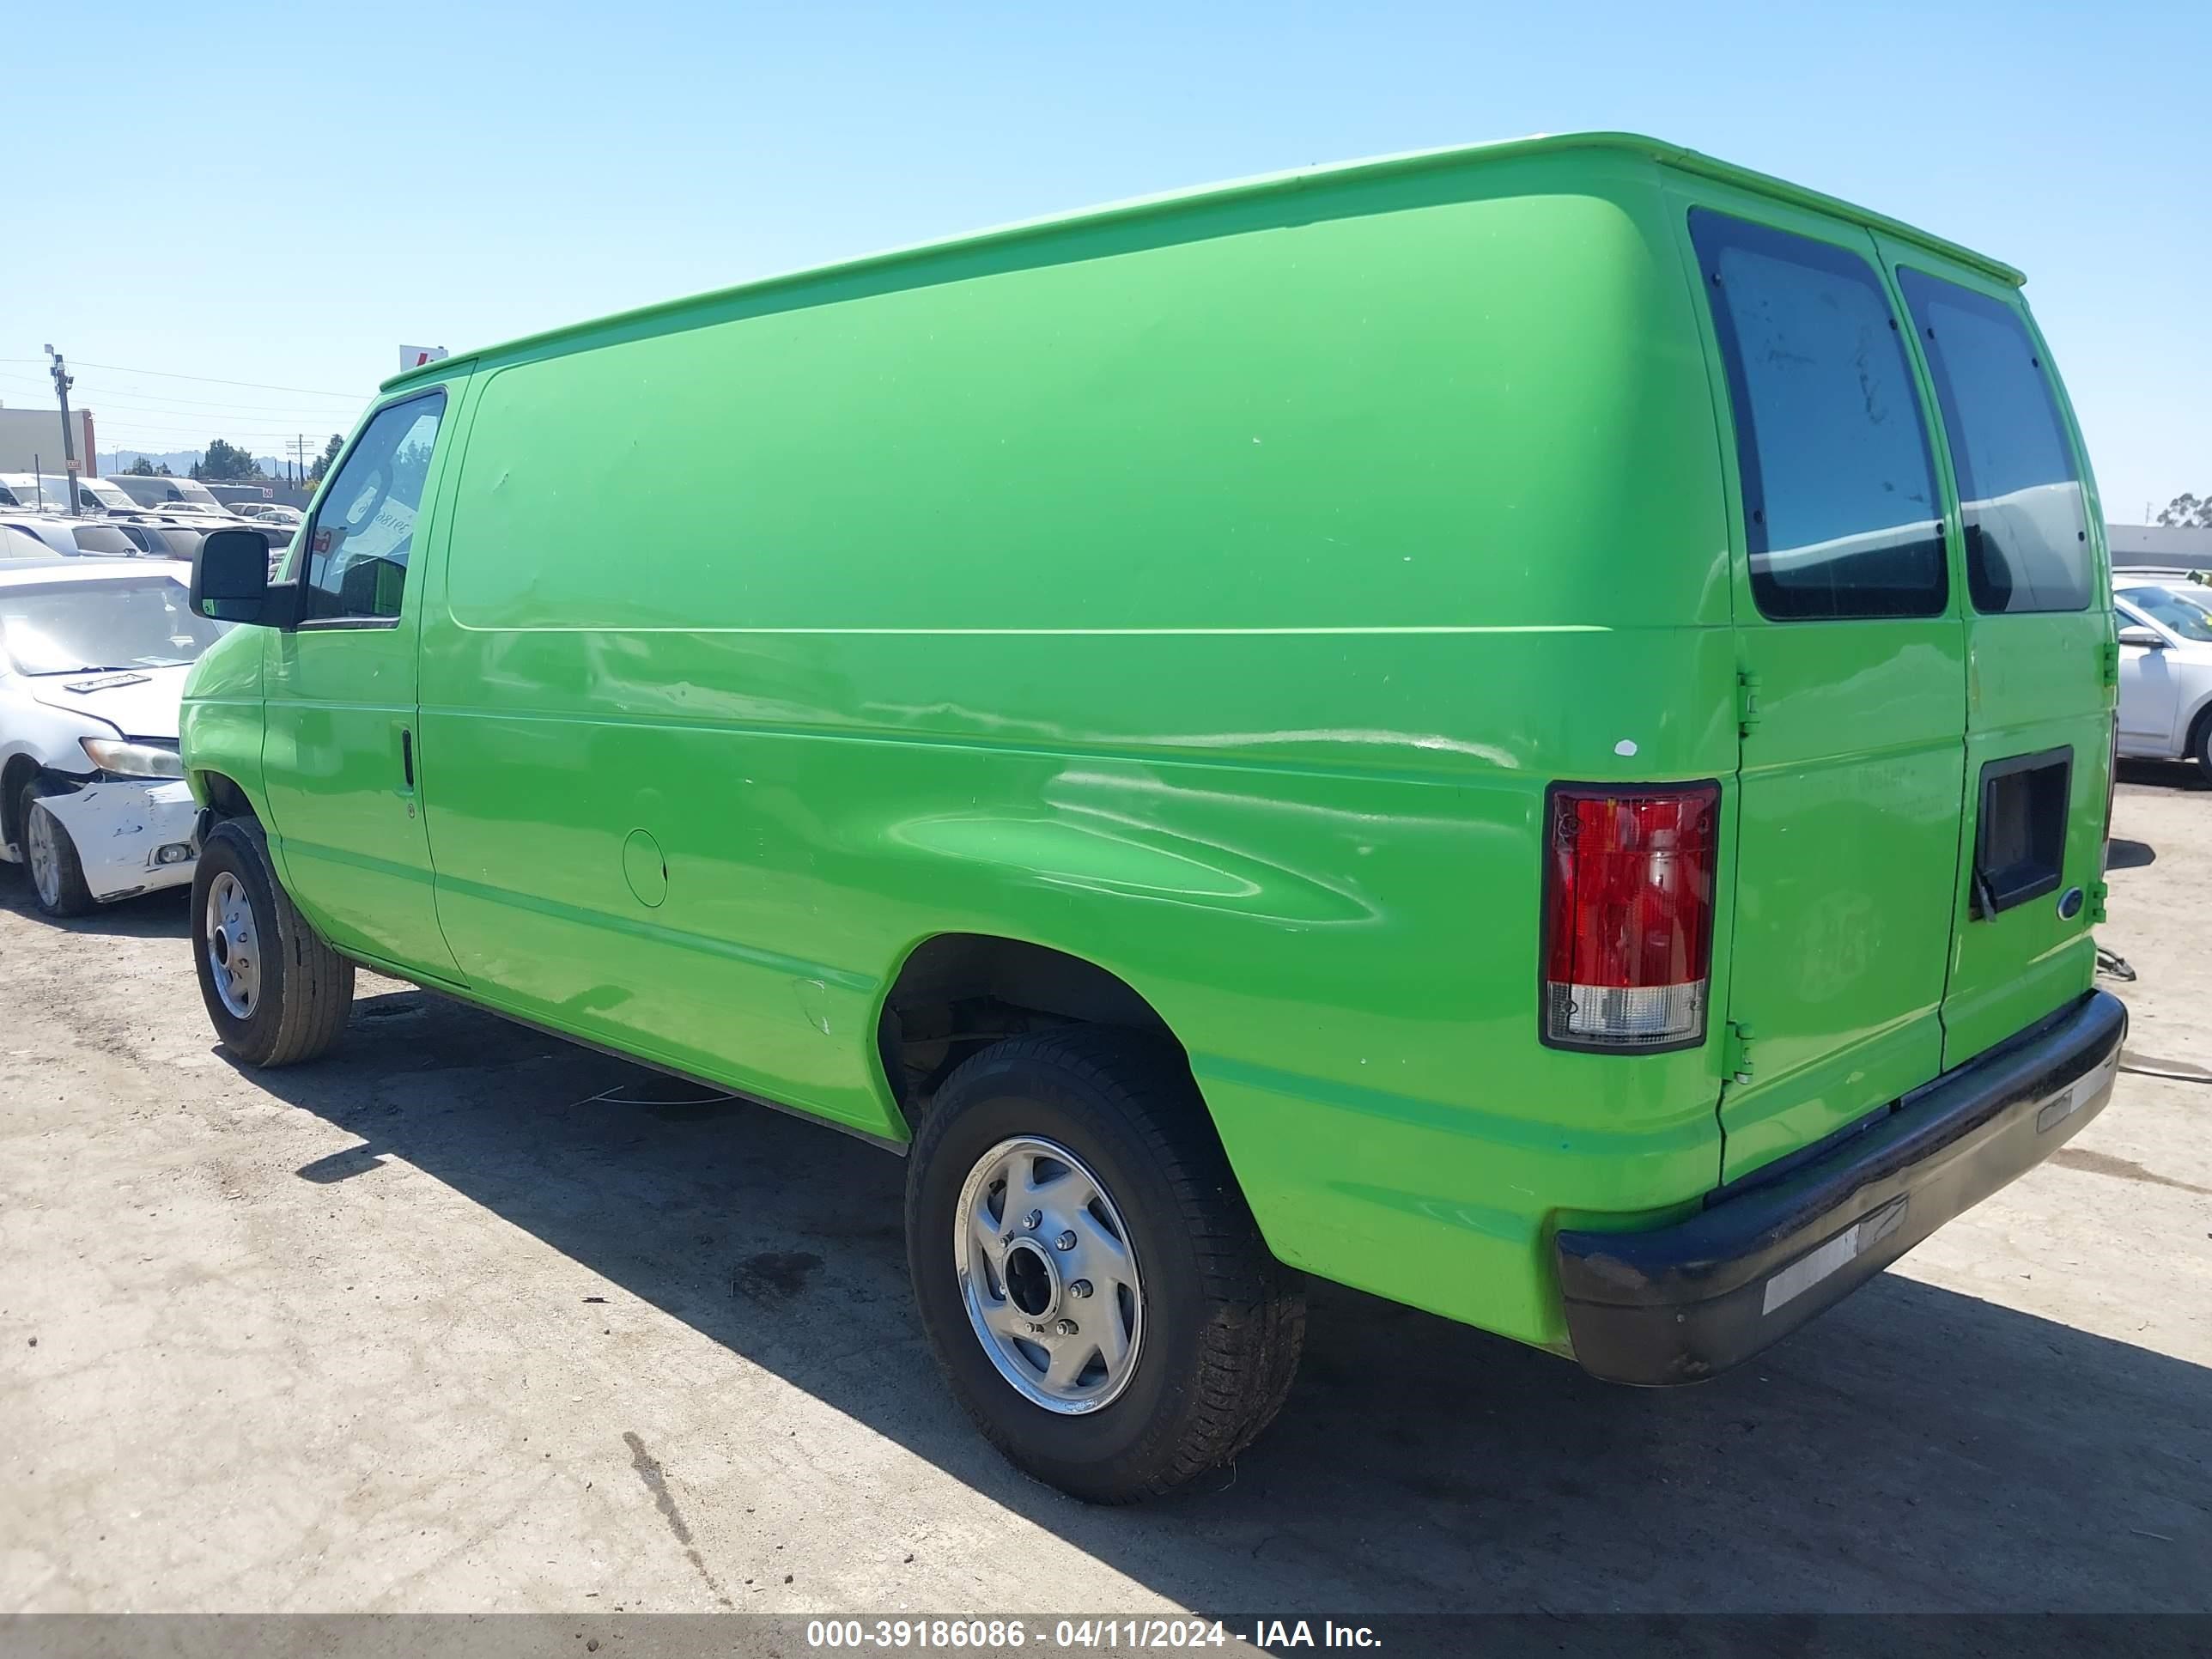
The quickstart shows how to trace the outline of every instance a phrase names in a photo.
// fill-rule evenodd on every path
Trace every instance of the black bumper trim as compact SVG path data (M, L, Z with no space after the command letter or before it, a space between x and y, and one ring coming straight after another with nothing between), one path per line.
M1625 1232L1564 1231L1556 1235L1557 1264L1570 1336L1577 1363L1603 1379L1654 1387L1703 1380L1743 1361L1821 1312L1948 1222L2044 1160L2109 1101L2128 1018L2124 1006L2107 992L2094 991L2032 1032L1938 1079L1833 1153L1777 1181L1722 1198L1695 1217L1660 1229Z

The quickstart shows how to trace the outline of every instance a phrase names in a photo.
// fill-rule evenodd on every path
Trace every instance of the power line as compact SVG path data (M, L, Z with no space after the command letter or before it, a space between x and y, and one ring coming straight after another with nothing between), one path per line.
M125 366L82 362L78 366L101 368L118 373L148 375L160 378L176 379L252 389L268 390L349 400L357 404L365 401L362 393L356 392L342 392L264 383L241 381ZM1 362L21 363L38 363L38 359L4 358Z
M318 422L337 417L337 411L309 409L297 405L250 404L176 398L127 386L118 389L115 397L125 401L112 401L106 392L98 390L97 386L87 400L100 407L136 408L158 413L191 413L202 409L268 416L289 421L307 414ZM0 380L28 386L38 384L33 376L0 373ZM127 400L143 398L150 401L142 403Z
M210 423L194 427L168 426L149 422L101 422L96 430L102 447L114 448L114 440L140 434L197 438L197 447L204 447L212 434L234 442L241 439L276 441L291 436L298 429L295 427L243 428L234 424Z

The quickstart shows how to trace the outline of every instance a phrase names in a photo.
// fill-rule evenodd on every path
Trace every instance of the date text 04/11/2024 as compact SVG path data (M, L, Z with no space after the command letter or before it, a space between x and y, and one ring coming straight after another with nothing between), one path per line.
M1212 1619L1121 1618L1060 1619L1048 1627L1017 1619L819 1620L810 1621L805 1633L810 1650L890 1650L953 1649L983 1655L1034 1648L1050 1650L1217 1648L1234 1644L1282 1652L1302 1648L1376 1648L1382 1644L1371 1627L1301 1620L1255 1620L1249 1632Z

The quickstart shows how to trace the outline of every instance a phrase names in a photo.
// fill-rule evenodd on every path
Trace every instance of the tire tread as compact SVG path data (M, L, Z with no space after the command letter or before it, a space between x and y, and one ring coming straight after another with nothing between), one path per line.
M233 835L243 841L270 896L276 948L283 969L273 1032L264 1042L242 1042L225 1038L250 1063L261 1067L286 1066L319 1058L337 1042L349 1018L355 992L355 963L332 949L298 909L276 875L263 825L252 818L231 818L218 823L209 840ZM195 906L204 916L204 897L201 884L195 881Z

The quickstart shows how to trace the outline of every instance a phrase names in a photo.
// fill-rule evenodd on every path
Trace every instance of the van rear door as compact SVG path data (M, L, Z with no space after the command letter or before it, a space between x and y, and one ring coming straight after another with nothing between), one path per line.
M1953 581L1931 416L1872 236L1854 226L1697 185L1688 227L1711 331L1723 453L1735 494L1733 600L1742 696L1735 906L1728 971L1729 1074L1723 1090L1723 1179L1735 1179L1818 1139L1936 1076L1944 1063L1942 1015L1956 896L1966 717L1966 638Z
M1964 1063L2091 987L2112 754L2117 659L2100 527L2075 434L2044 345L2014 287L1884 240L1880 249L1905 304L1939 405L1942 458L1948 463L1961 519L1967 672L1966 774L1952 959L1943 1009L1945 1067Z

